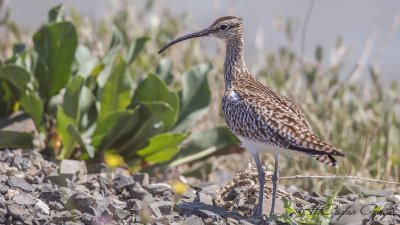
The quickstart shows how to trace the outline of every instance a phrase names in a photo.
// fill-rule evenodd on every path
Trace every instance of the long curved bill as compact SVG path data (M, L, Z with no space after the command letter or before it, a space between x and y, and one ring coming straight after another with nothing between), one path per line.
M185 35L174 40L165 45L163 48L158 51L158 54L162 53L164 50L177 43L188 39L199 37L208 36L208 34L211 32L207 29L205 29L200 31L186 35Z

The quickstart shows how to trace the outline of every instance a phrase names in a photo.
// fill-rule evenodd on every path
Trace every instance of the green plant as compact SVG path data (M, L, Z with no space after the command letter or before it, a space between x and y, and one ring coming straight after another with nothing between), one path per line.
M59 159L75 157L82 159L101 157L107 152L121 155L130 166L136 165L142 160L152 164L168 161L179 152L183 141L190 135L187 131L199 117L205 113L210 102L210 93L207 76L212 68L210 65L197 65L188 70L182 77L182 87L171 88L167 84L176 83L172 74L172 63L165 59L161 60L155 73L148 72L143 77L133 73L132 64L141 56L149 37L144 36L130 40L127 34L119 29L121 22L116 20L108 50L102 57L94 57L87 46L78 43L78 32L74 24L66 19L61 5L49 10L49 22L33 35L34 52L26 50L16 53L0 67L1 91L5 92L4 104L8 106L5 115L20 108L31 116L38 130L46 136L48 152L53 150ZM15 147L26 148L31 139L26 139L27 141L9 144L0 140L0 147ZM237 142L231 138L229 144L220 145L220 139L213 142L207 142L210 146L227 147ZM54 137L61 137L62 147L54 143ZM199 140L194 136L194 142Z

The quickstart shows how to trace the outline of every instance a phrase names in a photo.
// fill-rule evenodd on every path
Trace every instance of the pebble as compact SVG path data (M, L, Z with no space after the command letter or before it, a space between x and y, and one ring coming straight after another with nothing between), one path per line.
M25 180L26 179L16 177L14 176L10 176L8 180L7 179L7 183L10 187L15 188L19 188L24 191L31 192L33 192L37 189L34 187Z
M131 176L127 170L123 168L112 170L103 163L90 163L86 169L86 162L75 160L62 160L59 165L43 158L39 152L32 151L10 150L0 151L0 224L141 224L145 223L154 224L255 224L265 224L264 220L250 217L258 200L256 196L242 195L249 190L249 186L237 186L224 196L224 201L233 201L228 211L217 206L214 198L218 193L220 186L216 185L200 185L200 180L190 188L179 197L174 195L171 190L170 180L165 180L158 178L150 178L147 173L137 173ZM364 204L374 202L383 206L388 203L398 203L400 199L399 195L385 189L377 195L370 198L365 193L373 193L369 189L359 194L368 198L362 198L357 194L346 193L337 199L344 203L351 201L352 206L359 207ZM327 198L314 192L312 197L309 193L297 190L293 185L290 190L295 191L294 196L306 200L323 200ZM284 211L282 200L277 199L275 211L278 215ZM264 214L269 214L270 199L264 199ZM394 223L400 223L400 216L386 216ZM341 224L350 224L350 220L359 220L363 217L349 217ZM383 195L391 192L390 196Z
M149 175L146 173L136 173L133 177L133 179L134 181L139 183L143 188L148 189L149 187Z
M49 215L50 211L50 209L48 205L39 199L35 205L35 209L39 211L37 212L43 213L41 214Z

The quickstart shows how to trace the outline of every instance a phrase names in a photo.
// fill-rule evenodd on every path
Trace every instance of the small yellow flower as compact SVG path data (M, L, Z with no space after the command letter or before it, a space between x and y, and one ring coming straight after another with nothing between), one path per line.
M106 153L104 157L104 161L108 166L113 168L116 167L120 166L123 162L124 161L122 157L119 155L110 153Z
M189 189L187 184L184 183L180 181L174 181L172 185L172 189L175 194L180 195L184 193Z

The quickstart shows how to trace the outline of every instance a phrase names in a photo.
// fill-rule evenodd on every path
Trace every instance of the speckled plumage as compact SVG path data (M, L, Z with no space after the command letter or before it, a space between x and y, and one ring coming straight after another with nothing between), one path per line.
M275 154L275 171L272 177L273 185L272 203L270 215L274 213L274 209L278 177L278 163L280 154L293 155L307 155L321 162L331 166L336 166L336 160L331 156L345 156L340 150L320 140L313 132L311 127L303 113L290 99L271 90L265 86L249 73L244 61L244 47L242 19L234 16L230 16L220 18L215 21L206 29L180 37L170 42L162 48L159 52L160 53L175 43L192 38L207 36L215 37L224 40L226 47L226 56L224 64L224 74L225 90L222 102L222 106L226 122L229 128L242 142L245 147L249 149L255 161L259 174L260 189L259 194L259 200L255 215L262 215L263 190L265 179L265 173L258 157L259 153L267 152Z
M332 166L336 166L336 161L331 155L344 156L339 149L333 147L322 141L313 133L312 129L304 115L296 105L288 98L273 91L265 86L249 73L244 62L244 51L243 28L240 20L240 25L235 28L238 35L235 37L225 38L227 48L224 69L225 90L222 102L222 107L224 112L225 120L230 130L236 135L253 141L277 146L311 156L319 161ZM226 20L236 20L233 17L219 18L219 22Z

